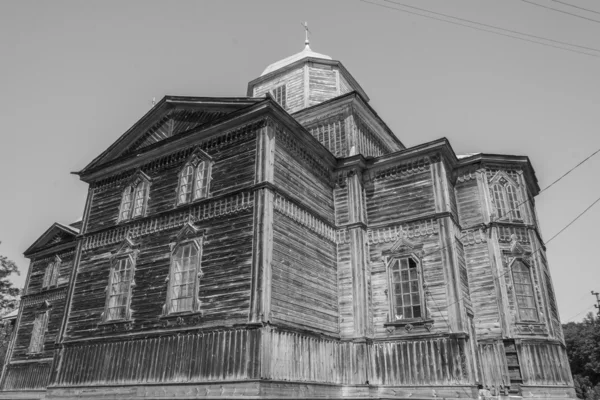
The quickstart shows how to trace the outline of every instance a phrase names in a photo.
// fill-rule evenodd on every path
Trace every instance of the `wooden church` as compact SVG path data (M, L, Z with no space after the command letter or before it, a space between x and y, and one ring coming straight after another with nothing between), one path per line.
M574 393L550 272L533 202L539 189L532 165L526 156L487 154L457 156L446 138L406 148L369 104L369 97L341 62L312 51L307 42L304 50L273 64L248 84L247 97L225 98L166 96L113 144L78 173L89 189L82 220L70 225L55 223L24 253L31 261L16 325L2 373L0 399L152 399L317 398L384 399L571 398Z

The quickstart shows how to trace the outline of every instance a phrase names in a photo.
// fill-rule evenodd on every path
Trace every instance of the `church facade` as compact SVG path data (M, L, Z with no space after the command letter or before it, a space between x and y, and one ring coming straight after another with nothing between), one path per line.
M273 64L248 85L247 97L225 98L166 96L112 145L78 174L89 187L82 220L71 225L54 224L25 253L31 262L16 325L2 373L0 398L102 399L281 398L428 398L469 399L481 397L570 398L574 392L548 263L535 212L534 198L540 189L528 157L491 154L457 156L446 138L406 148L369 104L369 97L341 63L306 47L303 51Z

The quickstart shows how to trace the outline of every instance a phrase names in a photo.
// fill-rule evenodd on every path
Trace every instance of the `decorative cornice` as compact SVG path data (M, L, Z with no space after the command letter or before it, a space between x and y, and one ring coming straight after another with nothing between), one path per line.
M301 225L306 227L318 235L332 242L336 242L336 229L331 225L310 213L299 206L280 195L276 193L274 196L274 210L292 219Z
M181 209L152 218L152 217L137 221L111 229L96 233L91 233L84 238L83 247L84 251L103 246L122 242L126 238L133 239L169 229L181 227L189 221L191 216L195 222L221 217L239 212L252 207L254 202L253 197L251 192L240 192L234 195L213 200L205 201L197 205Z
M428 220L417 221L399 225L375 229L368 229L367 232L368 243L371 245L391 242L396 241L401 237L407 238L426 237L433 235L438 234L439 230L439 226L437 220L433 219L426 219Z
M487 242L487 233L481 228L474 228L476 229L471 229L463 231L460 239L464 246L468 246Z
M68 287L64 286L59 288L48 290L29 295L22 296L22 300L24 307L38 304L46 301L50 302L62 299L66 297L67 288Z
M423 172L429 170L431 162L432 162L429 156L425 156L391 166L392 167L386 166L386 168L374 168L368 171L368 173L371 177L372 180L381 180L395 178L399 176L407 176L419 172Z

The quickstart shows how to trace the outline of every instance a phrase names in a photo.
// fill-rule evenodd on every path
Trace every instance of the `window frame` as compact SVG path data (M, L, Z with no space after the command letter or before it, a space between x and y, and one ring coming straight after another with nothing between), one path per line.
M405 324L429 321L428 317L422 271L422 261L415 253L407 253L405 254L396 254L389 257L386 261L386 268L388 283L388 295L389 309L388 324ZM416 266L417 279L418 285L419 305L421 313L420 317L405 318L397 319L396 316L396 310L398 306L396 303L395 283L393 277L393 272L392 268L396 262L400 263L400 269L401 267L402 260L411 260L415 262Z
M213 163L211 157L207 154L200 150L196 150L192 155L184 164L178 174L178 183L176 189L176 206L179 206L192 203L196 201L202 200L210 197L210 185L212 178L212 165ZM190 188L185 200L181 200L183 183L183 177L191 176L191 184L186 182L186 186ZM198 194L199 189L198 186L198 178L200 170L204 170L203 179L204 185L200 187L200 193ZM191 175L187 173L188 168L192 168L192 172Z
M53 260L47 264L45 270L42 282L42 290L48 290L54 286L58 286L58 280L60 273L60 269L62 261L59 256L55 256Z
M516 257L509 263L512 291L511 289L516 312L516 322L524 324L540 324L541 320L540 305L536 297L536 291L533 267L527 260L521 257ZM521 308L518 301L518 296L522 296L517 293L516 281L514 276L516 263L522 264L527 270L532 294L531 297L533 300L536 319L523 319L521 315Z
M102 322L100 323L106 324L132 321L132 312L131 305L134 287L136 286L135 279L135 274L137 258L139 251L133 243L127 238L120 248L110 257L110 267L108 271L108 282L105 291L105 301L104 310L101 316ZM128 282L127 293L127 298L125 306L125 315L121 318L117 318L111 319L109 311L110 307L111 291L112 285L114 284L113 280L115 269L119 267L122 260L127 260L130 264L130 278Z
M40 354L44 352L45 342L45 337L47 330L48 323L49 319L50 311L46 306L43 310L36 311L32 328L31 333L30 342L27 350L27 354L31 355ZM36 322L41 315L43 320L39 328L37 338L36 340ZM36 349L31 349L34 343L34 338L37 345Z
M520 185L511 177L502 171L499 171L490 181L488 185L489 189L491 206L495 217L494 219L499 221L504 219L505 221L521 223L525 222L524 212L523 208L524 204L519 187ZM508 187L512 188L512 193L509 193ZM498 207L499 205L504 206L505 210Z
M273 100L278 104L284 109L286 110L288 109L287 104L288 104L287 97L287 85L288 84L284 83L274 87L274 88L270 90L270 94L273 96ZM281 96L281 101L278 100L278 93L277 95L278 90L283 93Z
M150 198L150 192L151 180L147 175L140 171L138 171L122 190L121 195L121 199L117 221L119 223L135 219L144 217L146 214L148 202ZM142 198L140 208L137 204L139 199L138 194L141 193ZM125 210L124 208L126 204L128 208ZM129 196L128 202L126 200L127 196ZM141 192L137 189L141 187ZM135 212L139 209L139 213Z
M163 315L168 316L196 313L200 311L200 302L199 295L200 281L203 275L202 266L202 245L203 239L201 236L200 238L182 241L176 244L171 251L169 273L166 280L167 284L167 289L166 300ZM196 251L196 264L191 273L193 277L193 292L191 297L192 301L191 309L178 311L172 311L173 291L175 279L174 279L176 260L176 256L179 250L186 246L192 246Z

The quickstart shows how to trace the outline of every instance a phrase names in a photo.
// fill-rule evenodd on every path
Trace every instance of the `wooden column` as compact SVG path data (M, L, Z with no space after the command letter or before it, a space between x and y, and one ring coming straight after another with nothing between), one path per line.
M268 321L270 317L271 293L271 268L273 237L273 193L269 188L263 187L254 191L253 244L249 321L254 323ZM273 123L268 120L265 127L261 128L257 136L257 149L255 171L255 183L273 183L275 134Z

